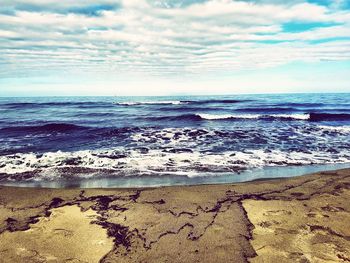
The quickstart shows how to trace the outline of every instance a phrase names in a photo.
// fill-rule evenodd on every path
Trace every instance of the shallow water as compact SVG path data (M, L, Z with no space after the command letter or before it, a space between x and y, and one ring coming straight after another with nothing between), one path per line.
M118 177L75 178L69 180L63 179L49 180L7 181L0 182L2 185L22 187L33 187L56 188L128 188L151 187L170 186L189 185L212 184L238 183L264 179L272 179L294 177L312 173L346 168L350 168L350 163L346 163L342 164L320 165L309 165L292 167L290 166L268 167L246 170L238 174L236 173L229 173L217 175L213 175L190 177L184 175L182 176L160 175L162 176L151 175L144 177L141 176L137 177L132 176Z
M184 184L236 182L274 176L291 176L314 171L314 167L337 168L341 164L347 165L350 161L350 94L285 94L279 95L194 96L170 97L61 97L39 98L0 98L0 182L5 183L23 183L41 186L66 187L74 185L85 187L146 186Z

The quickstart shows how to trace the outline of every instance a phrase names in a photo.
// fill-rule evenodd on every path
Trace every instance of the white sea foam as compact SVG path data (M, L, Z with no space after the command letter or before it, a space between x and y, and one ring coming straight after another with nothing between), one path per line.
M123 153L119 157L115 157L116 153L120 153L120 149L116 150L98 151L54 152L45 153L41 156L32 153L3 156L0 157L0 173L7 174L11 174L37 171L33 178L51 180L58 176L57 173L49 172L53 169L69 167L80 167L93 169L97 170L100 169L112 171L119 176L125 176L155 174L185 175L193 177L198 176L203 176L207 171L215 173L230 172L235 172L246 169L270 166L303 165L316 164L343 163L350 162L350 153L342 152L338 154L333 154L321 151L317 152L307 153L294 151L290 152L283 152L279 150L268 151L260 150L251 150L243 152L228 151L215 154L196 151L190 152L165 152L159 149L150 150L146 153L141 153L135 150L131 150ZM82 172L76 176L82 177L93 175ZM93 172L94 176L99 172Z
M309 114L272 114L268 115L258 114L220 114L222 115L206 114L201 113L195 114L203 119L210 120L235 119L245 119L274 118L288 119L303 120L307 120L311 117L310 116Z
M200 133L198 129L180 128L166 128L168 129L156 130L152 130L140 132L135 133L131 135L131 139L142 147L145 144L152 143L154 144L173 147L194 148L200 143L206 140L207 137L211 137L215 136L215 131L206 129L200 129ZM211 142L211 146L215 145L215 142Z
M350 133L350 127L317 126L312 124L303 126L291 127L287 126L272 132L259 129L234 127L230 130L225 130L205 128L148 128L131 134L128 140L129 145L119 148L65 152L48 152L41 155L33 153L21 153L10 155L0 156L0 178L8 178L11 174L16 178L16 173L33 172L27 176L38 179L53 180L60 176L69 176L88 177L112 174L118 176L148 175L152 174L195 177L209 174L234 173L242 170L267 166L280 166L318 164L343 163L350 162L350 154L346 147ZM250 143L254 148L255 140L260 143L260 138L266 140L263 145L269 145L269 149L250 149L240 147L241 143ZM288 130L289 136L286 140L284 128ZM293 142L293 146L280 141ZM337 132L336 136L328 131ZM92 172L84 170L86 168Z
M251 114L236 115L224 114L220 115L210 114L196 114L203 119L212 120L229 119L233 118L242 119L255 119L260 117L262 115L255 114Z
M268 115L273 117L276 118L287 118L299 120L307 120L311 117L310 116L309 114L271 114L273 115Z

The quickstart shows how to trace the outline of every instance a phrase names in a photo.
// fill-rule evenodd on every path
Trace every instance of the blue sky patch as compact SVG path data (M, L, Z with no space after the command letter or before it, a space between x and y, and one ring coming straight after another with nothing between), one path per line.
M88 16L98 16L100 15L102 11L107 11L116 10L120 8L120 6L116 4L114 5L108 5L104 4L98 5L100 4L96 4L94 5L85 6L79 7L74 7L66 9L66 12L69 13L73 13L80 14Z
M327 27L333 26L340 25L340 23L330 22L312 22L306 23L308 22L291 21L293 22L288 22L284 24L283 25L283 31L290 33L295 33L302 32L318 28Z

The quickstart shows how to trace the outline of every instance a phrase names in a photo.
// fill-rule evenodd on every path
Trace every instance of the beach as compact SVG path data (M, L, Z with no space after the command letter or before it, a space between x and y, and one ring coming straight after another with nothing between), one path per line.
M32 0L0 0L0 263L193 263L337 263L350 261L350 0L297 0L291 1L269 0L117 0L76 1Z
M2 186L0 192L0 262L350 262L350 168L334 171L327 171L287 179L261 180L237 184L182 186L151 188L107 189L61 189L25 188Z

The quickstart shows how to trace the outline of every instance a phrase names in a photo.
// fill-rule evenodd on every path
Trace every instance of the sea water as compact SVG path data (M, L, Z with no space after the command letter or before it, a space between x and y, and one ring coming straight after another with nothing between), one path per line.
M138 97L56 97L24 98L0 98L0 184L60 187L76 186L85 187L128 187L193 184L238 182L270 177L296 176L300 174L322 170L350 167L350 94L276 94L268 95L196 96Z

